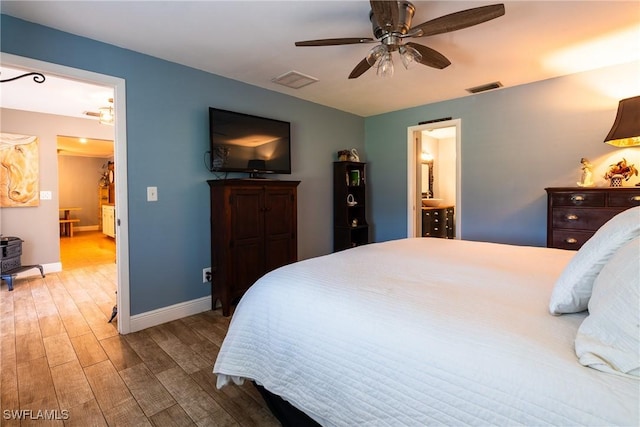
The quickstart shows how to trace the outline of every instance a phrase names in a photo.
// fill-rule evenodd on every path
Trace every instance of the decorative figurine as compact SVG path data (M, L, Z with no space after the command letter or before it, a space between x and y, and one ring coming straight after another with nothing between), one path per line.
M577 185L581 187L592 187L596 184L593 181L593 174L592 170L593 166L586 158L581 158L582 172L580 182L577 182Z

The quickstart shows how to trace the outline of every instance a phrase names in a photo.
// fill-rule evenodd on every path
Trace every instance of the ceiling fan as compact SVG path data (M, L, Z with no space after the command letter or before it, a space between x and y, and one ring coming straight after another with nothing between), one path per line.
M496 4L468 9L442 16L412 27L411 22L416 9L410 1L376 0L370 0L371 8L369 16L373 29L373 35L380 43L372 49L366 57L356 65L349 76L350 79L359 77L370 68L377 63L377 74L384 76L393 76L392 52L398 51L405 67L409 68L414 62L439 69L449 66L451 62L443 55L435 50L420 44L403 40L409 38L417 38L450 32L469 27L497 18L505 14L504 4ZM295 42L295 46L324 46L371 43L377 42L372 38L362 37L360 38L336 38L301 41Z
M114 121L113 98L108 98L109 106L105 107L99 107L98 112L86 111L84 113L85 115L98 118L101 124L108 124L113 125Z

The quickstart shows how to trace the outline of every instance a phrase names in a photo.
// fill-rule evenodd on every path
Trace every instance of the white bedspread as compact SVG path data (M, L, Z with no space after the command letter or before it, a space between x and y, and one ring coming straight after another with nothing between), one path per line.
M574 252L552 249L428 238L415 238L368 245L286 266L264 276L242 297L214 367L220 387L231 379L250 378L327 426L472 425L639 425L640 383L636 380L600 372L580 365L574 351L574 339L584 314L552 316L547 309L553 284Z

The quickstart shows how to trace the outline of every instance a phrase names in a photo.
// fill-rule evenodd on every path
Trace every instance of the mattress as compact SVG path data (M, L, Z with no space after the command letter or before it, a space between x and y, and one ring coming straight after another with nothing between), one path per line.
M372 244L292 264L270 272L253 285L239 303L213 369L220 388L230 381L253 380L326 426L518 425L639 425L640 384L637 380L600 372L579 364L574 349L574 338L585 313L551 316L547 309L554 282L575 252L553 249L445 239L414 238Z

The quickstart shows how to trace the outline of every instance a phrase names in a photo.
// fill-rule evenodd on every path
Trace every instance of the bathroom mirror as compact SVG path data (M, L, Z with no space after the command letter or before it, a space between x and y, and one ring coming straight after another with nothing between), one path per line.
M422 198L430 198L434 197L433 190L433 184L434 180L433 171L433 159L428 161L422 161L421 166L421 186Z

